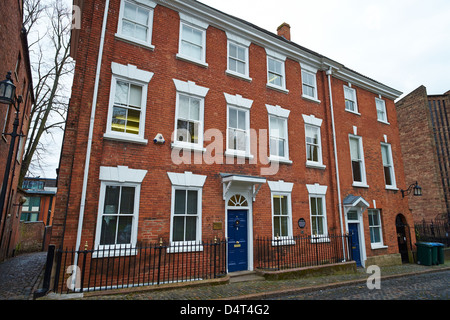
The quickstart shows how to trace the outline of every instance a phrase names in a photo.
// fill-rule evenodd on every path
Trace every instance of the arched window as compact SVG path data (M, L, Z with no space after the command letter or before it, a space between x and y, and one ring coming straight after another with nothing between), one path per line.
M228 206L231 207L246 207L248 206L248 202L244 196L237 194L233 196L232 196L228 202Z

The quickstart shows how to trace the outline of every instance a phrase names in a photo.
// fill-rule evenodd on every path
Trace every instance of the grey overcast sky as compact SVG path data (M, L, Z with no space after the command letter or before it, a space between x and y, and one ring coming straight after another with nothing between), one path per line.
M312 1L300 0L199 0L204 3L219 10L250 22L276 34L276 28L284 22L291 24L291 39L296 43L336 61L364 75L400 91L406 95L421 85L426 85L429 94L440 94L450 90L450 0L444 0L330 0L316 0ZM35 172L36 176L55 177L55 169L58 165L61 136L47 143L52 146L53 151L48 150L46 161L47 165L42 172ZM73 0L64 0L69 6Z
M291 25L291 40L307 48L345 65L347 67L402 92L406 95L421 85L426 86L429 94L440 94L450 90L450 0L378 0L374 1L360 0L316 0L312 1L300 0L199 0L203 3L275 33L278 26L285 22Z

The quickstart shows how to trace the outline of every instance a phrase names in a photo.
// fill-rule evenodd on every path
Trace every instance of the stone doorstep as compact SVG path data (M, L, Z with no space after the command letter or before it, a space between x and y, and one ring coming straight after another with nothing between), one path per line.
M261 281L266 279L263 276L259 275L257 271L241 271L237 272L229 273L230 279L230 283L244 282L249 281Z
M280 280L294 279L296 278L310 276L321 276L326 275L356 273L357 269L356 262L352 261L339 263L317 266L306 267L282 270L278 271L263 271L259 270L255 272L267 280L273 280L271 281Z

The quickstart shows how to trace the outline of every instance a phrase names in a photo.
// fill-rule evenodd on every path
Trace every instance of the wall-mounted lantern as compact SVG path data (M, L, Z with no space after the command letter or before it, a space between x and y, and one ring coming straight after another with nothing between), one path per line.
M418 182L415 183L410 185L408 189L406 190L401 190L402 196L403 199L406 195L407 196L413 192L413 195L416 197L422 196L422 189L418 184Z

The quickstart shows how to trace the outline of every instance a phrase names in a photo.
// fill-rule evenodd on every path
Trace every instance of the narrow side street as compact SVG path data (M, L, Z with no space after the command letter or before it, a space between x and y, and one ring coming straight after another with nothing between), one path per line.
M33 293L39 283L39 281L46 263L47 252L39 252L35 253L23 254L6 260L0 263L0 300L33 300Z

